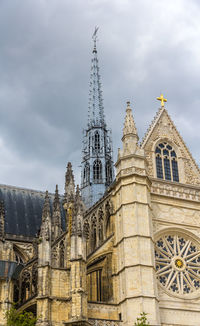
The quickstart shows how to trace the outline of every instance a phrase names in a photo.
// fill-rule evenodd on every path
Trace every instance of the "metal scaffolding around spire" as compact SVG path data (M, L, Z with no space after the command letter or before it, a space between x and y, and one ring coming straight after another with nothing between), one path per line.
M97 55L97 33L99 28L95 26L95 30L92 37L94 43L93 52L93 56L91 62L91 72L90 76L89 93L89 99L88 120L88 127L98 126L105 127L104 109L103 104L103 100L101 86L99 69L99 65Z

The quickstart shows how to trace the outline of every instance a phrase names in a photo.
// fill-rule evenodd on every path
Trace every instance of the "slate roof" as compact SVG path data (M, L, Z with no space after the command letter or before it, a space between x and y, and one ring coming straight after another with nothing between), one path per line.
M10 234L17 235L29 236L34 237L38 231L40 227L41 223L42 212L44 201L45 196L45 192L28 189L20 188L12 186L4 185L0 185L0 201L4 201L5 209L5 232ZM63 230L65 230L65 224L64 211L61 204L62 224ZM54 194L49 194L50 202L52 208L53 198L54 200ZM62 202L62 196L60 196L60 202Z

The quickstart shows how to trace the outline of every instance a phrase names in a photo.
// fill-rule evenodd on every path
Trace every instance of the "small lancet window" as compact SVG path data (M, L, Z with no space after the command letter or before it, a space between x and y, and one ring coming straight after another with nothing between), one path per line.
M112 168L111 161L107 161L106 164L105 170L106 174L106 185L110 185L112 182Z
M178 167L177 157L175 152L171 145L170 145L165 142L163 142L158 145L155 150L156 162L156 166L157 178L164 179L166 180L179 182L179 178Z
M64 268L64 248L65 250L64 242L62 241L60 242L59 251L59 262L60 268Z
M90 180L90 168L89 163L86 163L84 168L83 175L83 182L84 186L89 184Z
M93 178L95 183L96 183L102 182L102 165L101 161L97 159L97 160L94 161L93 168Z
M100 149L100 136L98 131L96 131L94 137L94 147L95 151L99 151Z

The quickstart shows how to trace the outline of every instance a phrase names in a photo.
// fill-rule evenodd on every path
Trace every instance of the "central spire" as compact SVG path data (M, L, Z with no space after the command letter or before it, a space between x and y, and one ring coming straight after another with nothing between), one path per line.
M97 35L98 27L96 27L93 36L92 36L94 44L93 51L93 56L91 62L91 72L90 76L89 93L89 98L88 119L88 127L100 126L104 127L105 125L104 113L103 100L101 86L99 69L99 65L97 55Z
M81 194L86 207L89 208L103 196L107 188L113 181L114 176L112 154L112 147L111 132L107 128L104 115L103 100L102 95L98 61L97 56L97 33L98 29L96 26L93 36L94 47L93 47L91 68L90 81L89 106L88 115L88 122L87 127L84 131L83 142L82 171L81 184Z

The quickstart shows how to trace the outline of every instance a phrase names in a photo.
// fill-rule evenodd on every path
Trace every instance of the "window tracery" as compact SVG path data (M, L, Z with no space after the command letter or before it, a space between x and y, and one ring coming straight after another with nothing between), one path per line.
M186 295L194 292L200 289L200 245L196 241L192 239L188 236L184 234L178 234L170 232L159 237L156 243L155 249L156 271L157 277L161 285L168 291L177 295Z
M156 168L157 178L164 179L166 180L179 182L178 164L177 160L177 156L175 151L172 146L166 142L165 142L158 144L155 150L156 164Z
M113 231L112 228L111 218L112 210L112 202L108 199L101 205L100 205L94 210L90 213L90 211L85 217L83 227L84 235L87 240L87 254L90 254L94 249L95 251L96 247L101 245L103 241L110 237Z
M19 275L19 277L14 283L14 287L13 298L14 302L18 304L19 305L25 302L36 295L37 293L38 273L37 266L37 262L35 262L31 265L29 265L23 268Z
M101 161L97 159L97 160L94 161L93 168L93 178L95 183L99 183L102 182L102 165Z

